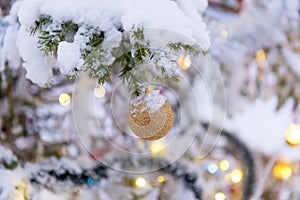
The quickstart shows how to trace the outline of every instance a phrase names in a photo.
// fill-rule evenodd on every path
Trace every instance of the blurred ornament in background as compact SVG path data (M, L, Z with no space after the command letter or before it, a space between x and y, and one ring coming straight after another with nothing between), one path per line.
M284 162L280 161L276 163L273 168L273 173L274 177L278 179L285 180L289 178L292 174L293 169L292 168L291 164L287 162Z
M286 133L286 141L289 145L293 146L296 146L300 144L300 126L296 124L292 123L288 128L287 132Z

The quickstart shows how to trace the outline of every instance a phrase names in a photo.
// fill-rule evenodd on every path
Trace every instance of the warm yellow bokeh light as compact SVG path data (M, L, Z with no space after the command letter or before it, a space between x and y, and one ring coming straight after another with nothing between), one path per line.
M61 95L60 93L59 99L59 103L64 106L69 105L71 101L71 99L70 95L66 93L62 93Z
M294 146L299 145L300 143L300 126L296 124L292 123L289 127L286 133L286 141L289 145Z
M266 52L264 50L260 50L256 52L256 59L259 63L259 61L264 61L266 58Z
M222 30L220 33L221 37L226 38L228 37L228 32L226 30Z
M14 200L25 200L25 198L24 194L23 194L19 192L15 192L10 194L9 193L9 197Z
M165 145L161 142L152 142L150 146L150 150L153 155L161 155L163 154L165 149Z
M94 96L98 98L101 98L105 96L106 92L104 87L102 86L98 87L95 87L94 90Z
M10 196L15 200L25 200L25 196L27 185L25 181L22 181L20 185L16 186L16 192L11 194Z
M241 182L241 181L243 178L243 172L240 170L233 170L231 173L231 179L233 183L237 183Z
M146 180L142 177L140 177L136 179L135 184L137 187L142 188L146 186Z
M229 169L230 165L229 161L227 160L222 160L219 164L219 168L223 171L225 171Z
M22 181L20 185L20 189L21 188L23 189L27 187L27 183L24 181Z
M289 163L285 163L283 162L281 163L276 163L274 167L273 168L273 173L274 177L279 178L277 179L282 179L284 180L289 178L292 174L292 167Z
M225 200L226 198L225 194L224 194L220 192L219 192L215 194L215 200Z
M185 55L187 56L180 55L179 59L178 60L178 65L184 70L186 70L190 68L191 64L191 59L190 55Z
M158 182L161 183L165 182L165 177L163 176L158 176L157 179Z
M14 196L14 200L25 200L25 198L23 194L19 193Z

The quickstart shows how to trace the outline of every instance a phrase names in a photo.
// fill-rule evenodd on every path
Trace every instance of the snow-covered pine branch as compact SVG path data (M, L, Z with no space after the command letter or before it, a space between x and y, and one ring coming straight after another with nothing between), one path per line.
M170 66L173 61L167 54L163 59L153 56L160 54L153 47L175 52L183 51L190 53L197 54L199 50L207 51L210 44L208 33L202 19L201 14L208 4L205 0L184 1L180 0L175 1L165 0L147 0L142 2L137 0L124 1L118 0L94 0L80 1L66 0L62 2L57 0L24 0L18 13L21 25L17 42L27 73L27 77L37 84L43 86L51 81L53 66L58 66L61 72L69 77L77 77L77 71L88 70L92 78L96 78L101 85L110 78L112 67L118 65L121 78L136 92L140 84L131 70L134 70L148 59L155 59L151 62L160 69L161 78L179 78L175 70L165 69L163 64ZM168 37L166 30L182 36ZM155 29L156 31L146 31L147 28ZM170 71L174 74L164 74ZM161 60L166 60L162 65ZM185 40L185 36L189 41Z

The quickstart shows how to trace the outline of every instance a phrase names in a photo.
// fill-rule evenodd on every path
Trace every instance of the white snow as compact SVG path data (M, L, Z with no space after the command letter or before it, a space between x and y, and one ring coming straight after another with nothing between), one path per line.
M40 14L40 10L39 9L43 2L42 0L31 0L25 3L25 1L22 2L21 8L18 13L20 24L21 22L22 26L28 27L32 26L32 25L38 18Z
M283 48L283 54L285 58L285 59L289 65L289 66L293 71L295 73L299 76L300 76L300 55L298 53L294 52L290 49L286 47L287 48Z
M288 150L289 148L285 141L285 137L286 131L293 119L292 108L292 101L287 102L279 111L276 111L277 101L277 97L273 97L267 100L259 99L247 105L244 111L238 114L232 119L228 119L225 124L226 129L229 129L245 142L247 146L257 152L272 156L274 154L279 154L288 158L296 158L289 153L293 152ZM299 154L297 159L300 159Z
M38 195L38 199L42 199L55 200L64 200L69 199L71 195L66 192L67 193L59 193L57 194L50 191L46 189L42 189Z
M162 95L161 95L159 90L155 90L149 89L149 94L145 95L145 97L144 99L148 108L151 110L149 111L153 113L159 110L165 103L166 102L166 98Z
M29 79L40 86L44 86L49 83L52 77L52 66L53 62L50 57L45 57L40 50L39 51L37 40L39 39L35 36L30 36L26 30L26 28L22 26L19 31L19 33L17 41L17 45L19 49L20 54L22 57L24 61L23 66L26 70L27 73L26 76Z
M132 29L134 25L139 26L160 28L173 30L182 34L197 38L204 50L207 50L209 43L209 39L200 15L195 5L199 5L203 11L203 6L208 4L203 0L198 0L197 4L193 3L193 10L191 7L191 3L188 3L190 9L181 10L176 2L167 0L147 0L142 3L138 0L129 0L125 1L119 0L104 0L100 1L96 0L89 0L85 1L77 0L65 0L62 2L58 0L43 0L40 8L40 12L51 16L55 19L62 20L72 19L75 23L82 24L87 24L98 27L102 30L106 31L112 29L116 23L122 22L124 30L128 31ZM28 0L23 2L26 4ZM195 19L197 23L193 21Z
M84 62L81 58L80 46L76 43L70 43L63 41L65 42L60 42L58 48L58 55L57 59L59 66L61 72L66 75L66 74L70 73L76 66L77 69L81 69Z
M0 170L0 191L0 199L2 200L10 199L9 196L10 194L15 192L15 186L17 186L21 184L23 177L24 179L25 174L23 170L18 168L19 169L12 170L8 170L4 169Z
M14 3L10 11L9 15L6 16L3 20L3 22L7 23L8 25L2 42L3 44L0 51L0 71L4 70L5 64L7 62L9 68L14 70L18 69L21 65L21 60L16 44L16 40L18 33L19 26L17 14L18 11L21 3L21 1L16 1L18 2Z
M11 26L13 27L8 27L6 31L6 34L3 41L3 45L1 49L1 69L4 69L5 61L8 61L8 64L9 68L14 69L14 70L19 68L21 65L21 61L19 53L15 42L17 37L17 32L18 26Z
M15 143L18 149L19 148L21 150L30 148L31 147L34 145L35 141L33 137L19 137L21 138L16 139Z
M202 79L198 78L197 78L194 83L194 91L196 91L197 103L199 107L201 114L200 116L202 121L209 122L211 121L213 114L213 109L212 100L209 92L207 87Z
M57 172L65 172L66 170L69 171L73 173L81 173L82 171L78 164L75 160L71 160L67 158L55 159L57 158L52 157L51 158L44 160L41 164L40 162L41 167L39 168L46 170L57 170Z
M130 103L133 106L137 106L142 104L145 103L145 106L140 109L131 109L130 112L132 114L140 112L141 113L149 109L149 110L151 113L155 113L157 111L164 105L166 101L166 97L165 97L162 95L161 95L159 90L153 89L152 90L151 85L148 89L149 93L147 94L143 94L132 100Z
M297 0L290 0L286 2L285 1L286 10L288 10L287 15L291 18L295 19L299 19L300 15L299 17L299 10L300 2Z
M5 148L1 146L0 147L0 161L4 161L8 164L12 163L12 162L17 160L16 156L13 153L10 149Z

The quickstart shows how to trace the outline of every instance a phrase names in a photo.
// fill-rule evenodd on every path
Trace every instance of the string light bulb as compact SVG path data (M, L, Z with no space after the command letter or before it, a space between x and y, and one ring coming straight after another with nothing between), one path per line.
M216 163L212 163L210 164L209 164L207 169L210 174L215 174L218 170L218 165L214 164Z
M136 179L135 184L138 188L144 188L146 185L146 180L142 177L140 177Z
M227 160L222 160L219 164L219 168L223 171L225 171L229 169L230 165L229 161Z
M264 61L266 58L266 52L263 50L258 50L256 53L256 61L259 62Z
M222 30L220 33L221 37L226 38L228 37L228 32L226 30Z
M161 155L164 153L164 148L165 150L164 144L161 142L152 142L150 146L150 151L152 154L156 156Z
M178 65L184 70L186 70L190 68L191 64L191 59L190 55L185 55L187 56L180 55L178 61Z
M273 173L274 177L278 179L285 180L289 178L292 174L292 167L289 163L285 162L278 162L274 165L273 169Z
M158 182L161 183L165 182L165 177L163 176L158 176L157 179Z
M59 103L64 106L66 106L70 104L71 100L71 99L70 95L66 93L63 93L59 95Z
M98 98L101 98L105 96L106 92L105 88L102 86L98 86L100 87L95 87L94 90L94 96Z
M233 170L231 173L231 179L233 183L237 183L241 182L241 181L243 178L243 172L241 170L237 169L238 170Z
M26 200L23 194L19 193L18 193L14 196L14 200Z
M287 132L286 133L286 141L289 145L294 146L296 146L300 144L300 126L296 124L292 123L288 128Z
M219 192L215 194L215 200L226 200L226 198L225 194L224 194L220 192Z

